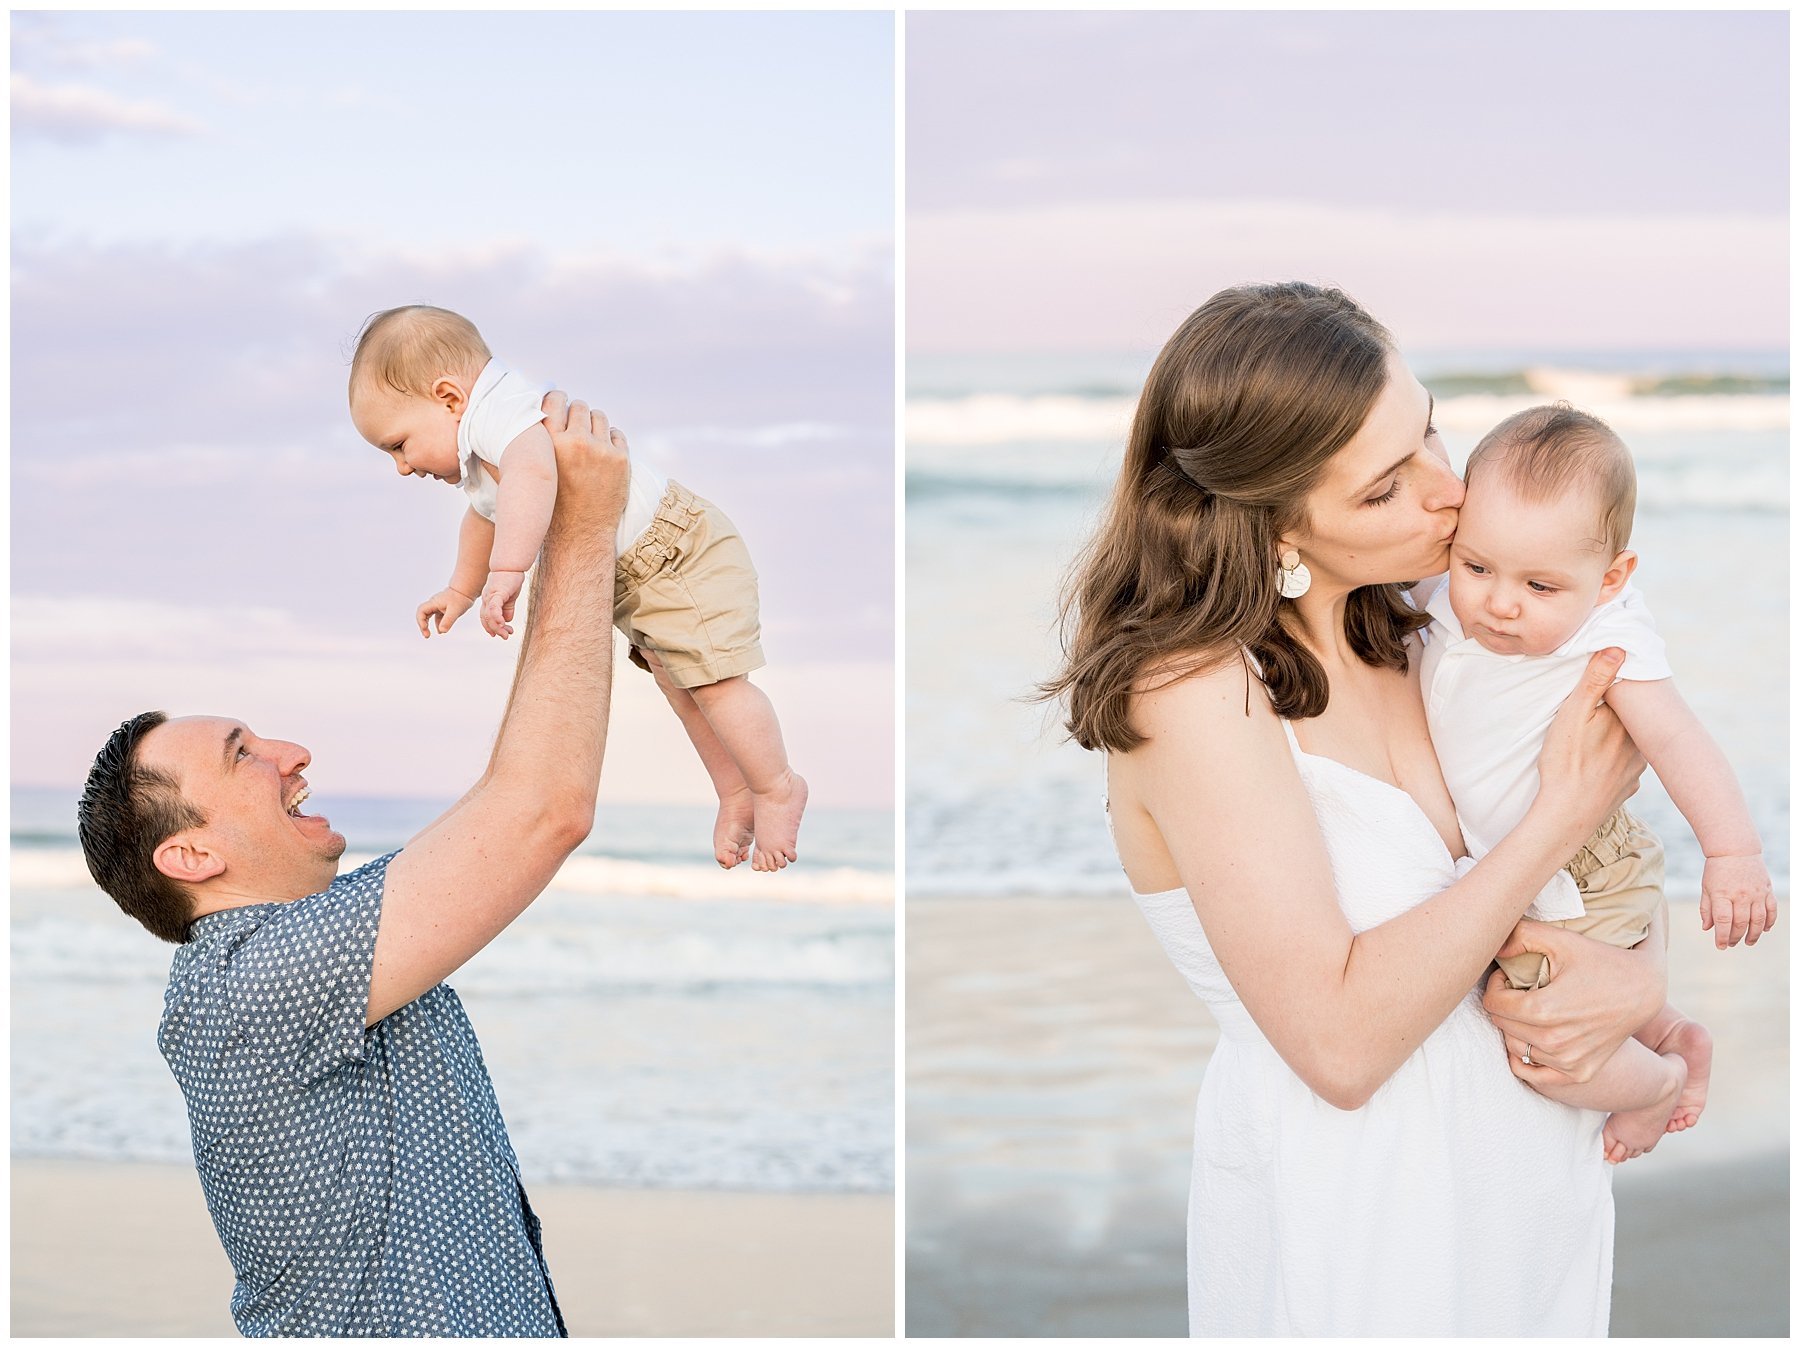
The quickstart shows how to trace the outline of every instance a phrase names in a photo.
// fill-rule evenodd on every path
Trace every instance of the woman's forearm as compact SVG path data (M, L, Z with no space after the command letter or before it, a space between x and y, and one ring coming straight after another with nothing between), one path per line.
M1323 1030L1316 1040L1320 1060L1296 1070L1312 1084L1315 1073L1332 1086L1325 1098L1345 1109L1359 1107L1393 1074L1469 992L1537 893L1579 844L1568 844L1563 831L1530 816L1461 879L1410 911L1352 937L1331 1005L1314 1022Z

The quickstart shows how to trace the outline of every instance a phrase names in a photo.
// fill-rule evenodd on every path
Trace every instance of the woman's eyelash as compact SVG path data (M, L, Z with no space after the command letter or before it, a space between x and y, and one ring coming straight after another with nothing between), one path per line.
M1387 503L1397 495L1400 483L1397 475L1385 493L1368 499L1365 504L1375 505Z

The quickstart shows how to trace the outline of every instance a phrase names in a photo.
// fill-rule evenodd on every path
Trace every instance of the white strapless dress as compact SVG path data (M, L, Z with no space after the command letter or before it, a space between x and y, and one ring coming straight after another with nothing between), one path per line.
M1340 1111L1318 1098L1282 1060L1248 1015L1216 959L1185 890L1134 896L1165 950L1219 1023L1220 1037L1199 1093L1188 1224L1189 1331L1196 1336L1337 1335L1606 1335L1608 1324L1614 1224L1611 1178L1599 1138L1604 1115L1563 1106L1539 1096L1510 1074L1502 1040L1473 990L1360 1110ZM1340 905L1353 930L1371 929L1451 884L1457 871L1435 828L1407 793L1335 761L1305 753L1284 724L1330 855Z

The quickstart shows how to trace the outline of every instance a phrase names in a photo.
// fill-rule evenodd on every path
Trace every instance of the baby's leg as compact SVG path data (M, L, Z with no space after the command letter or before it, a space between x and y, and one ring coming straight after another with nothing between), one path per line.
M1612 1111L1602 1131L1606 1160L1617 1163L1651 1151L1664 1135L1686 1081L1687 1063L1676 1052L1659 1053L1634 1039L1628 1039L1588 1083L1540 1087L1541 1095L1580 1108Z
M749 787L753 802L755 846L753 870L776 871L797 859L797 831L807 799L807 784L789 765L776 713L767 696L742 674L689 690L716 736L723 743Z
M1666 1128L1670 1132L1682 1131L1695 1125L1706 1104L1712 1053L1712 1038L1704 1026L1687 1018L1670 1005L1666 1004L1656 1017L1635 1035L1635 1039L1659 1054L1677 1054L1687 1065L1686 1081Z
M692 694L674 684L660 660L652 652L641 651L657 683L677 715L712 782L719 800L713 838L716 860L727 870L749 858L752 849L754 804L749 786L731 753L719 739Z

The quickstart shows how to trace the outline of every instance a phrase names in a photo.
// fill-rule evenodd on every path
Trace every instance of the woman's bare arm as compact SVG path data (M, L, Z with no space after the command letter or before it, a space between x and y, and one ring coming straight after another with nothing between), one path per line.
M1628 792L1643 764L1611 711L1599 705L1618 658L1597 657L1554 726L1540 766L1543 786L1527 818L1462 879L1409 912L1361 934L1352 932L1337 903L1331 867L1313 810L1273 711L1259 698L1245 716L1241 673L1233 666L1139 695L1133 718L1150 740L1114 764L1157 827L1225 972L1256 1023L1288 1064L1318 1095L1340 1108L1359 1108L1468 992L1540 888Z

